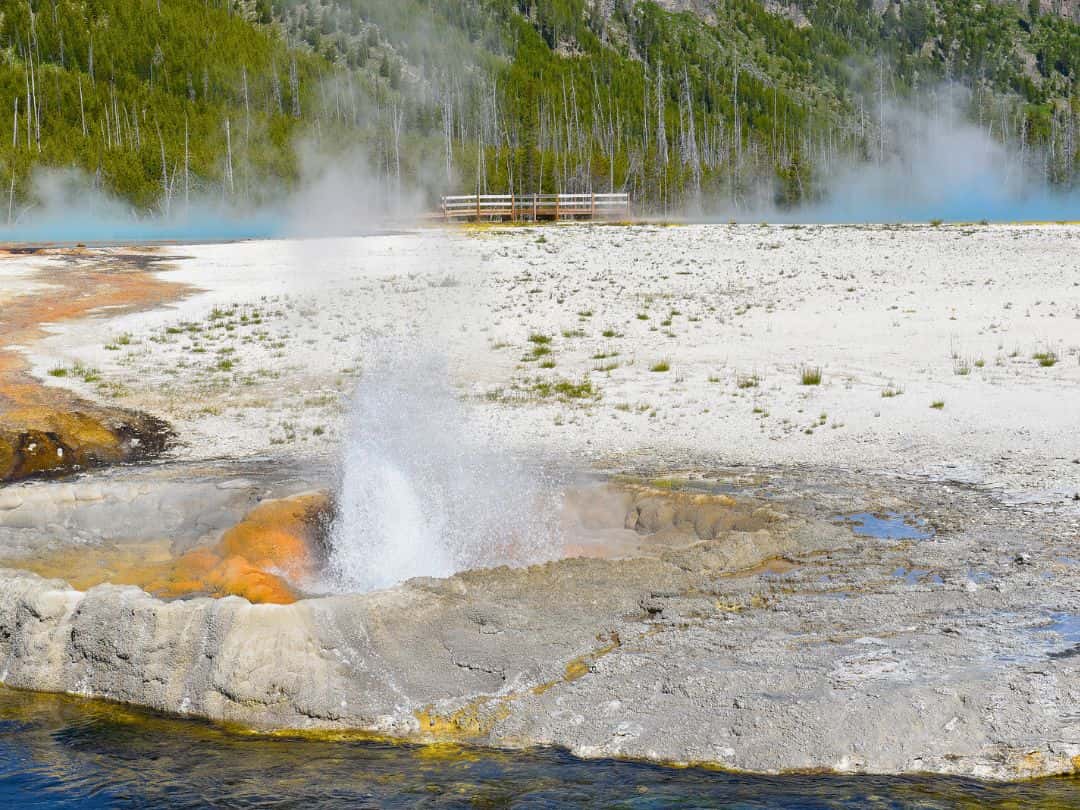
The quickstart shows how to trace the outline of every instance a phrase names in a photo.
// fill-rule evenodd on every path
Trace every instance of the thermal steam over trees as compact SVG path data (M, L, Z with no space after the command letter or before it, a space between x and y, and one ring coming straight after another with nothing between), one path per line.
M0 96L10 125L0 147L0 168L9 219L17 219L32 201L35 166L75 167L141 212L174 212L197 196L253 206L294 182L298 173L297 143L313 144L326 154L361 150L370 166L371 194L393 202L409 188L431 197L445 191L629 191L641 209L663 212L720 204L733 211L769 204L792 205L819 197L824 177L853 162L886 163L896 150L886 111L903 104L932 117L936 106L960 104L967 118L1005 148L1017 170L1063 189L1077 183L1080 116L1080 24L1022 3L978 4L965 0L907 0L877 11L867 0L805 0L780 8L746 0L694 4L585 0L34 0L7 5L0 17ZM700 16L660 7L685 5L705 10ZM939 92L942 83L967 88L964 94Z

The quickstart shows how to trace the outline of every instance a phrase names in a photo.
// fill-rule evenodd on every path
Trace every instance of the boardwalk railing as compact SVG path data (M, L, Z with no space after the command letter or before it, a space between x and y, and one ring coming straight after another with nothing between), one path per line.
M475 195L443 196L442 201L443 218L447 220L533 220L588 219L629 217L630 211L629 193L585 193L581 194Z

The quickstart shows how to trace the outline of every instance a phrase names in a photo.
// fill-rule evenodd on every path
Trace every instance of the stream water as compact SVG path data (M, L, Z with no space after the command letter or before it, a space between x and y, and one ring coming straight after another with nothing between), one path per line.
M408 746L358 740L269 737L236 732L202 722L178 720L100 702L0 689L0 806L44 808L85 807L432 807L579 807L658 808L665 807L794 808L1080 808L1080 779L1074 777L1005 785L942 777L886 777L807 775L772 777L748 776L694 768L679 769L613 760L580 760L556 749L511 753L446 746Z

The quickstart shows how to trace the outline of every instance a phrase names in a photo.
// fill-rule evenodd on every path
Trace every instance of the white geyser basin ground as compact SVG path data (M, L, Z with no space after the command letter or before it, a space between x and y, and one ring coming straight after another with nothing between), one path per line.
M1011 497L1059 502L1078 488L1075 409L1067 407L1080 387L1080 226L757 226L613 227L584 225L452 232L434 230L342 240L270 241L163 248L177 258L165 277L195 288L183 301L156 311L62 325L56 335L30 348L38 373L54 384L164 416L184 438L183 459L275 453L337 459L350 429L349 403L363 372L378 360L377 342L388 337L442 356L465 415L511 452L586 461L675 460L690 453L750 464L816 464L954 479L994 488ZM78 363L101 371L102 382L49 378L48 369ZM821 370L820 385L802 385L805 369ZM239 327L218 328L235 309Z

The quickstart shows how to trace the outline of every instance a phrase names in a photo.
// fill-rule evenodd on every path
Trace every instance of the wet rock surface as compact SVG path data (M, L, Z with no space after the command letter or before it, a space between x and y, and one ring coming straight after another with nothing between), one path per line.
M96 467L119 463L132 463L154 458L164 453L174 439L174 431L165 421L147 414L119 409L97 409L96 412L70 412L46 411L34 414L17 413L5 415L0 426L0 484L35 477L58 477Z
M639 544L625 559L567 559L529 568L473 571L442 580L416 580L380 593L306 599L291 605L253 605L239 597L161 601L131 586L102 585L81 593L58 581L11 569L0 575L0 660L7 685L94 696L266 729L351 729L421 740L453 739L506 746L560 745L582 755L709 763L753 771L816 769L894 773L926 771L1005 779L1073 772L1080 761L1080 658L1072 654L1080 597L1075 515L1003 504L962 485L848 477L818 470L732 470L702 466L633 485L579 519L604 528L619 513ZM862 537L837 516L857 513L915 515L934 530L926 539ZM232 508L243 514L257 488L238 475Z

